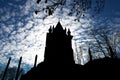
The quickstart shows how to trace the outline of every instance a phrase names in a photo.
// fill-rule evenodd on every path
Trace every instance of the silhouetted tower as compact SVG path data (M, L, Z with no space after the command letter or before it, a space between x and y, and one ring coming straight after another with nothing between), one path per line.
M69 29L68 30L67 32L66 27L64 30L60 22L58 22L55 28L50 26L49 31L47 34L46 39L46 45L45 49L44 62L52 63L57 64L73 64L75 63L74 60L72 47L71 40L73 36L71 36L71 33Z

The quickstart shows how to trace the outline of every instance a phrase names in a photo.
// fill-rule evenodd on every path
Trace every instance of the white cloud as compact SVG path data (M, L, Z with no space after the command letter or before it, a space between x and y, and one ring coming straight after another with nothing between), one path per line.
M1 18L3 22L10 18L10 20L9 21L2 24L0 24L5 31L11 34L10 35L10 36L1 40L0 41L1 44L0 47L2 50L0 49L0 54L1 52L0 59L1 60L5 60L7 55L7 57L12 57L12 61L13 60L11 64L13 64L10 66L14 66L19 63L14 62L17 61L18 61L21 56L23 57L22 63L29 64L29 65L33 65L34 64L34 60L36 53L38 56L38 63L42 61L43 61L44 57L44 53L46 37L46 33L48 32L48 27L49 29L50 25L54 25L55 26L59 20L60 17L60 21L64 28L66 27L67 29L70 28L70 29L72 33L70 33L74 36L73 39L73 49L75 49L75 46L74 41L76 40L77 43L80 43L80 40L82 36L86 36L81 34L85 29L82 28L82 25L84 28L88 28L95 22L91 20L93 19L83 19L81 18L80 22L74 21L76 18L77 17L67 15L69 11L68 9L64 8L64 10L62 11L66 12L62 14L58 12L61 10L58 10L52 15L43 20L42 18L46 15L42 12L37 15L34 14L35 3L34 5L35 1L36 0L27 0L27 1L24 5L20 5L16 7L21 11L16 12L15 13L16 9L14 11L14 7L10 14L10 10L8 8L8 13ZM0 34L3 35L3 30L0 30ZM7 8L3 9L7 11ZM5 40L6 41L2 43L3 40ZM98 21L101 22L101 20ZM11 22L11 24L8 23ZM40 6L42 5L37 5ZM111 25L113 24L108 24ZM85 54L84 56L86 56ZM10 27L7 27L8 26ZM10 54L12 55L9 55Z

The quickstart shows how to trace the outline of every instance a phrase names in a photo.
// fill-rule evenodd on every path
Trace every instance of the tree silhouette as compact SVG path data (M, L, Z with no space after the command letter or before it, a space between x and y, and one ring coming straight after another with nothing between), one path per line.
M98 29L94 30L96 29L92 30L91 31L91 35L88 36L91 36L93 39L90 43L92 47L93 51L100 52L104 54L104 56L108 56L112 58L117 58L117 53L119 53L118 50L119 52L120 41L120 37L119 36L120 32L118 31L112 31L105 29L100 28Z
M40 5L45 4L43 8L43 6L39 7L39 9L37 10L35 10L35 14L38 14L38 12L43 11L45 11L48 15L49 16L53 14L54 14L54 12L58 9L60 9L60 12L62 12L64 8L67 8L69 11L68 15L70 16L74 16L73 15L77 17L76 21L77 20L78 22L80 18L85 16L85 13L90 12L90 13L92 12L96 14L97 14L101 13L104 9L105 4L105 0L69 0L71 1L67 0L37 0L36 2L37 4L35 5Z
M92 61L92 56L90 48L88 50L89 56L89 60Z

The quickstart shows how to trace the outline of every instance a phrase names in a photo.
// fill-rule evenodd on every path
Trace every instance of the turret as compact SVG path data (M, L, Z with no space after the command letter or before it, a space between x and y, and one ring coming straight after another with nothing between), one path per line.
M71 34L71 32L69 28L67 33L69 37Z
M52 33L52 29L50 25L49 32L50 33Z
M66 35L66 27L64 30L64 31Z

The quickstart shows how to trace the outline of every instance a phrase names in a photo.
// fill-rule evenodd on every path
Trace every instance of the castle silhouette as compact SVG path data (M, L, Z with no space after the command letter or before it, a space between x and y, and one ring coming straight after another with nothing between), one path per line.
M55 28L54 26L52 27L50 26L48 34L47 32L46 40L46 44L44 57L44 61L40 63L36 66L32 68L25 74L21 76L20 80L57 80L61 79L62 80L67 79L65 80L71 79L75 80L80 79L91 79L96 80L95 76L96 77L100 79L107 78L108 78L107 74L110 77L114 79L119 77L116 77L117 73L120 72L120 60L118 59L113 59L107 58L89 61L88 63L84 65L80 65L76 64L75 63L73 55L73 51L71 41L73 36L71 34L70 30L63 29L63 28L60 22L58 22Z
M73 64L75 63L74 60L72 46L71 44L71 40L73 36L71 36L71 33L69 29L68 30L67 32L66 27L64 30L60 22L59 21L54 29L54 27L50 27L49 30L49 32L47 34L46 41L45 54L44 58L44 62L58 64L62 65L63 64Z
M72 42L72 37L70 29L67 30L66 27L64 30L60 22L58 22L55 28L54 26L52 27L51 25L50 27L47 34L46 39L46 44L44 57L44 61L38 64L37 67L34 67L24 75L21 78L21 80L31 80L48 79L55 79L54 75L55 76L57 76L59 78L68 77L73 76L72 74L74 73L73 70L74 72L73 68L74 70L73 66L75 66L75 63L73 53L72 44L71 40Z

